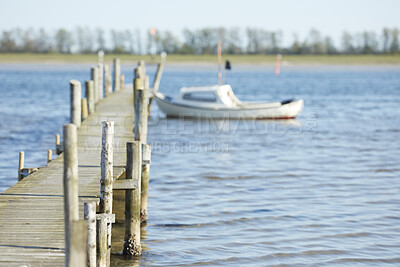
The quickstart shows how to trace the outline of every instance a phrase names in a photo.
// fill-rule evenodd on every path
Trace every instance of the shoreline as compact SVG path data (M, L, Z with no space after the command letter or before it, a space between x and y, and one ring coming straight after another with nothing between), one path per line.
M361 65L400 66L400 55L283 55L281 66L314 66L345 65L354 66ZM70 64L97 64L97 55L93 54L26 54L22 53L20 54L0 54L0 64L40 64L47 65ZM274 66L276 55L223 55L222 61L229 60L233 66L238 65L267 66ZM168 55L166 62L168 64L182 66L192 65L205 66L218 64L216 55ZM145 60L149 65L158 63L160 60L160 56L138 55L114 54L106 54L104 62L111 65L113 59L117 57L125 64L136 64L140 60Z

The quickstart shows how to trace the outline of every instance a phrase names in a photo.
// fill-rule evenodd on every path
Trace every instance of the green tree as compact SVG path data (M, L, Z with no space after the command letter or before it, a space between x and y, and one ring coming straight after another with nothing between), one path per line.
M11 31L3 31L2 36L0 42L0 51L3 52L16 52L17 50L17 45L15 40L13 36Z
M240 30L238 27L234 27L234 28L229 29L227 34L226 41L226 51L224 51L228 54L238 54L242 53L242 39L240 34Z
M196 45L197 41L194 32L186 28L184 29L183 30L184 42L182 48L181 47L181 52L184 54L194 54L197 52L196 49Z
M353 36L349 33L350 32L344 31L342 35L342 52L346 53L347 54L351 54L355 53L354 41Z
M61 28L63 29L59 29L56 33L55 38L56 51L60 53L71 53L71 48L74 42L73 43L72 35L70 32L65 29Z
M302 47L300 42L299 39L298 35L295 32L293 35L293 42L290 48L290 52L294 54L301 54L302 52Z
M390 52L394 54L400 53L399 52L399 30L396 28L395 27L392 31L392 40L390 46Z
M382 32L382 50L383 53L388 53L390 48L389 46L390 42L390 36L391 34L390 29L386 28L384 28Z

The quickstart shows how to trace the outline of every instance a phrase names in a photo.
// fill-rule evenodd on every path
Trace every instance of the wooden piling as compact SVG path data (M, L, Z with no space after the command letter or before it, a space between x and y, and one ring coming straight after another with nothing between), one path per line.
M75 124L68 124L63 126L64 146L64 177L63 181L64 187L64 201L65 223L65 266L72 266L71 244L72 230L72 221L79 221L79 210L78 187L78 164L77 133L77 128Z
M82 98L81 101L81 106L82 114L82 118L81 116L82 121L86 119L88 116L88 109L87 98Z
M79 81L75 80L71 80L70 83L70 104L71 102L70 111L70 122L76 125L76 127L80 127L81 123L81 84Z
M148 116L150 116L151 108L152 104L154 100L154 94L158 91L162 75L163 69L163 67L164 63L162 62L158 64L157 69L157 70L155 78L151 95L149 100L148 111Z
M47 163L50 163L52 160L52 150L48 150L47 161Z
M87 262L87 253L86 249L87 241L87 235L88 231L87 227L87 221L83 220L79 220L77 221L72 221L71 234L71 239L70 258L69 263L65 262L65 266L69 266L73 267L80 266L86 266Z
M120 90L120 77L121 71L120 60L119 58L115 58L114 61L114 91L116 92Z
M134 133L135 139L137 142L140 138L139 133L140 111L140 98L138 98L138 92L144 88L144 85L145 81L144 76L142 72L142 68L138 67L136 67L134 75L135 75L133 87L133 93L134 119Z
M104 70L105 80L104 78L105 84L105 97L109 96L112 92L112 81L110 67L108 64L105 64L104 66Z
M57 155L60 155L61 154L63 149L61 144L60 141L60 135L58 134L56 134L56 148L55 150Z
M144 75L146 71L145 68L145 61L144 60L140 60L138 64L138 68L141 69L141 70Z
M141 89L143 90L138 90L138 101L140 101L139 107L140 111L139 118L139 130L138 139L136 139L136 134L135 136L135 140L139 140L143 142L145 144L147 143L148 125L148 89Z
M23 175L21 174L22 170L24 167L24 151L20 151L22 152L19 152L19 160L18 175L18 181L22 180L23 179Z
M93 80L91 80L85 82L86 96L88 104L88 113L89 115L94 113L95 111L95 102L94 88L94 84Z
M100 267L106 267L108 266L108 262L107 258L108 254L108 243L107 234L108 232L107 223L105 219L97 219L97 266Z
M153 86L153 92L157 92L158 91L161 79L163 70L163 65L164 65L163 63L159 63L157 67L157 70Z
M121 74L120 77L120 89L123 89L124 88L125 78L124 74Z
M90 267L96 267L96 203L94 202L88 202L84 204L84 218L87 220L88 224L87 247L87 266Z
M102 124L102 141L101 164L101 177L100 200L100 213L112 214L113 190L113 150L114 128L114 122L110 121L103 121ZM111 248L111 223L107 223L107 258L111 257L110 256Z
M102 141L101 164L101 179L100 202L100 213L112 214L112 202L113 194L112 196L113 174L113 150L114 128L114 121L102 121Z
M105 98L104 97L104 82L103 84L104 76L104 65L103 63L99 63L97 67L98 67L98 73L99 71L98 80L98 87L99 99Z
M141 255L140 232L140 200L141 184L140 180L142 161L142 143L137 141L135 142L127 142L127 147L126 179L134 179L137 185L137 189L126 190L125 207L125 240L124 249L123 253L126 255L135 256Z
M143 163L141 173L141 197L140 206L141 204L140 212L141 224L142 226L146 224L148 219L147 211L148 203L148 196L149 178L150 164L151 146L148 144L143 144ZM145 161L146 158L146 163Z
M98 102L100 98L98 93L99 89L99 71L97 67L92 67L91 70L91 80L93 81L94 103L96 103Z

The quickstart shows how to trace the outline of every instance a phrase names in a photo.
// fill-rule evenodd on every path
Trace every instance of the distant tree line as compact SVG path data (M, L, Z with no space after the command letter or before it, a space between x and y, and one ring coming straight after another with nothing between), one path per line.
M73 30L61 29L50 31L43 29L27 29L15 28L2 31L0 37L0 53L17 53L21 52L38 53L76 53L89 54L102 50L111 53L147 54L165 52L175 54L216 54L218 42L222 41L224 54L274 54L278 53L293 54L393 54L399 53L399 30L395 28L385 28L379 33L366 31L357 33L351 33L344 31L341 37L341 43L337 46L331 37L322 35L318 30L312 28L304 39L300 39L297 34L294 34L292 44L285 47L283 43L283 33L279 31L270 31L260 28L248 28L242 29L237 27L229 28L205 28L194 30L185 28L182 32L182 38L177 37L170 31L158 31L152 35L148 30L144 35L139 29L129 30L111 30L107 32L100 28L77 27Z

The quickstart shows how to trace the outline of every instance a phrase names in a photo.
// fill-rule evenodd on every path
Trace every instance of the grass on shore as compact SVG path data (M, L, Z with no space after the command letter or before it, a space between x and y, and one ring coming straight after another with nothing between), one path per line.
M283 55L282 61L296 65L400 65L400 55ZM42 54L20 53L0 53L0 63L93 63L97 62L97 55L93 54ZM223 55L223 60L230 60L232 64L258 64L267 65L274 64L275 60L275 55ZM167 55L167 62L173 64L216 64L217 59L216 55ZM123 63L131 63L136 64L138 60L144 60L149 63L159 61L159 56L119 54L106 54L105 59L106 63L111 63L112 59L116 57L120 58Z

